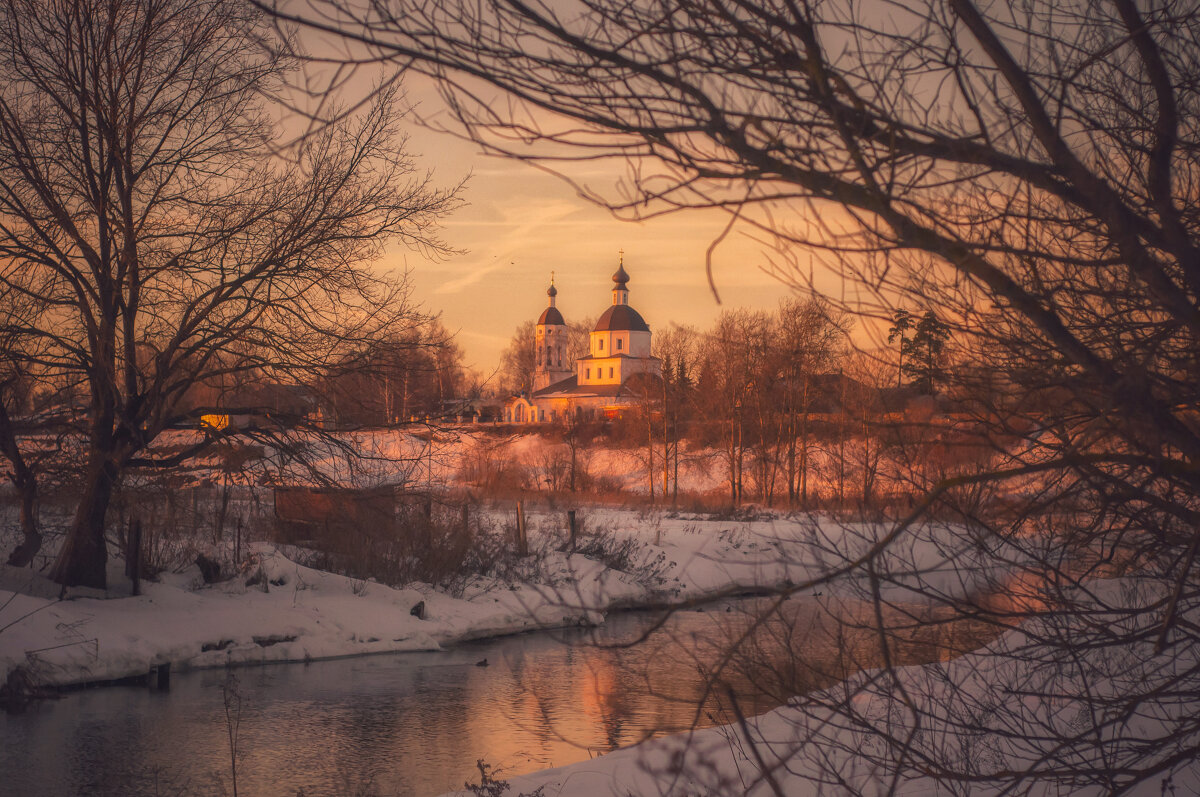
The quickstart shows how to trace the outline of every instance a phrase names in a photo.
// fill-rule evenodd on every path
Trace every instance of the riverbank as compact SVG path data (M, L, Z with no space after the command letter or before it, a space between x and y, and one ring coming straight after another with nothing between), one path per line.
M817 797L828 794L963 795L1035 794L1098 797L1118 792L1136 797L1200 794L1200 762L1189 734L1199 707L1195 689L1200 648L1188 640L1159 647L1151 633L1096 654L1085 644L1090 634L1129 623L1130 612L1163 599L1168 590L1124 578L1092 581L1079 589L1075 617L1049 614L1025 622L978 649L944 662L863 670L832 687L793 697L786 705L734 723L654 739L581 762L512 778L488 793L503 797L593 797L597 795L656 795L737 794L746 797ZM1136 743L1153 747L1160 759L1136 770L1123 746ZM1121 701L1145 683L1169 677L1174 688L1127 703ZM1200 621L1200 606L1182 608L1175 622L1192 625ZM456 791L443 797L469 797L477 791ZM1080 732L1090 724L1101 727L1100 733Z
M309 568L295 561L295 550L258 543L235 578L206 585L197 566L143 584L143 595L120 597L77 588L58 598L58 588L30 570L4 569L0 586L0 671L6 675L18 667L37 685L62 686L134 677L167 663L177 670L321 659L404 651L434 650L468 640L603 621L604 614L615 609L704 600L724 595L796 585L835 568L875 541L874 526L838 523L828 518L765 516L751 519L655 514L616 509L590 510L587 522L629 545L623 571L586 556L531 546L541 552L509 579L475 578L456 597L422 583L396 588ZM909 571L917 563L926 583L941 576L942 588L953 591L971 589L947 550L964 538L953 530L924 527L895 547L897 563Z

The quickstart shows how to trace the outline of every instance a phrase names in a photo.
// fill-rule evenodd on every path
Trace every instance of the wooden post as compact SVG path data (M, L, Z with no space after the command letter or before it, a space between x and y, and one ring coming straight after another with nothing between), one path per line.
M128 532L126 556L126 573L131 580L133 597L140 595L140 579L142 543L142 527L140 518L134 518L131 523Z
M170 685L170 678L171 666L170 662L164 662L156 667L156 688L160 691L169 691Z
M528 555L528 543L527 539L525 517L523 509L523 501L518 498L517 505L517 543L518 555L523 557Z
M131 515L130 517L124 519L126 527L126 534L124 544L124 555L125 561L124 572L126 577L132 580L133 574L133 519Z
M569 551L573 553L576 549L577 529L576 514L576 510L572 509L567 511L568 524L569 530Z

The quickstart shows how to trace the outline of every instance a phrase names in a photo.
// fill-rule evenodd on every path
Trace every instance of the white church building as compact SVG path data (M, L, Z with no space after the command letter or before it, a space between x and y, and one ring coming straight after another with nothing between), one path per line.
M651 331L644 319L629 303L629 276L623 268L623 259L612 278L614 283L612 303L600 317L590 335L588 353L571 363L567 361L567 326L556 304L557 290L552 281L547 293L549 302L535 326L535 368L532 382L533 394L512 397L505 403L505 420L516 423L564 422L570 418L617 418L624 410L637 403L661 377L661 362L651 355Z

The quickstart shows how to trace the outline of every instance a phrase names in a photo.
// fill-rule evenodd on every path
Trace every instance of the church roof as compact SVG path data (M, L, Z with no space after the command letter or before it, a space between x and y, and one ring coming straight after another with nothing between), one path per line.
M560 393L578 390L578 379L577 375L573 375L565 379L559 381L539 390L533 392L532 397L536 398L545 396L554 393Z
M630 279L623 267L623 259L617 271L612 277L617 289L626 289L626 286Z
M661 358L655 357L641 357L628 354L624 352L619 352L605 355L603 354L594 355L589 353L589 354L576 358L577 361L594 360L626 359L629 360L661 360Z
M594 331L644 331L649 332L649 327L637 311L627 305L612 305L601 315L596 324Z
M572 376L533 393L532 398L547 398L551 397L566 398L592 396L611 398L625 398L641 396L661 383L661 378L656 375L644 373L638 373L632 375L621 384L587 385L579 385L577 376Z
M538 325L565 325L564 317L556 307L547 307L540 316L537 322Z

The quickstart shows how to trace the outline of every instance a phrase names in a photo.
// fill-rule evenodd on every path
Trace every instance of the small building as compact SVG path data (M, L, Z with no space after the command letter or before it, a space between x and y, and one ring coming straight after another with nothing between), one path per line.
M629 276L623 268L623 256L613 279L612 303L600 317L590 334L588 353L570 364L567 351L567 325L556 303L558 291L552 282L547 292L548 302L535 327L535 364L532 394L511 397L505 404L505 421L518 423L564 422L571 418L613 418L637 403L661 378L661 361L651 354L651 330L643 318L629 303Z

